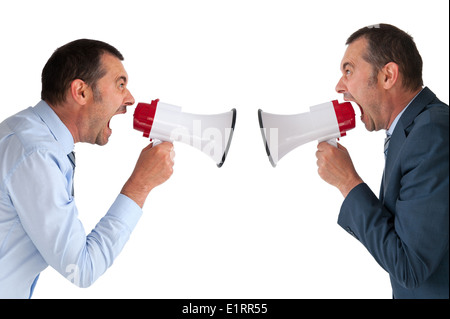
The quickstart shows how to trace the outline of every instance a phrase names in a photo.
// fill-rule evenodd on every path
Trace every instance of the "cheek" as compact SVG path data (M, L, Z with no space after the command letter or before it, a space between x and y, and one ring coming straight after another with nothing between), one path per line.
M92 109L89 116L89 121L90 125L93 129L97 130L106 125L108 120L109 120L109 116L110 110L105 106L107 105L105 100L101 101L103 102L92 106Z

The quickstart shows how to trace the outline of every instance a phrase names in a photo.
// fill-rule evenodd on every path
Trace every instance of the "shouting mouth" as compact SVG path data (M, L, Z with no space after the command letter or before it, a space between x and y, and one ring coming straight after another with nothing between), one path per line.
M361 105L355 102L358 106L360 110L361 114L361 120L364 114L363 107L362 109Z
M362 106L357 102L355 100L349 93L344 93L344 100L347 101L355 103L359 108L361 113L361 115L360 117L363 122L364 112Z
M111 120L112 120L114 116L121 114L125 114L127 111L126 106L121 106L113 116L111 116L111 117L107 123L107 130L108 128L110 135L112 132L112 130L110 126Z

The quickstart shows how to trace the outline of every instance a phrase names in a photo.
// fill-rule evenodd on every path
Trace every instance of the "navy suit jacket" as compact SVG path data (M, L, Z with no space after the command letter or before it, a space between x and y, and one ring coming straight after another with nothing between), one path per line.
M349 193L342 205L337 223L359 240L365 246L375 259L390 275L394 298L420 299L449 298L449 107L437 99L434 93L429 88L424 88L408 107L401 117L391 136L379 198L364 183L357 186Z

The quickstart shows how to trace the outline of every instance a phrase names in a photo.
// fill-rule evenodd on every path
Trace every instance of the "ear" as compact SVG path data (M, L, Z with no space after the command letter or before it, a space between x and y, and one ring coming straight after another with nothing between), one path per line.
M70 88L70 92L72 97L77 103L81 105L85 105L86 104L91 93L89 87L83 80L79 79L75 79L71 84Z
M397 64L393 62L390 62L385 65L381 71L383 79L381 80L383 80L382 84L385 89L389 89L391 88L397 83L399 75L399 69L398 64Z

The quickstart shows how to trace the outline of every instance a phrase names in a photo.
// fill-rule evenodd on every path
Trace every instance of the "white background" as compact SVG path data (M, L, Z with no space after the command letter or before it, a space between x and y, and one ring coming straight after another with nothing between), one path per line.
M289 153L273 169L266 156L258 125L257 112L259 108L271 113L290 114L306 112L313 105L342 98L333 90L340 76L339 64L344 53L346 37L361 27L382 22L393 24L413 35L424 62L424 81L445 103L449 102L449 4L447 0L409 1L251 1L245 0L211 1L115 1L2 1L0 12L1 120L40 101L40 71L56 47L78 38L91 38L106 41L119 49L125 57L124 64L130 78L129 87L137 102L148 102L155 99L183 107L183 112L214 114L237 108L236 130L227 159L220 170L206 155L187 145L176 143L175 173L170 180L152 192L147 200L142 217L125 248L109 270L90 289L77 288L49 267L42 273L33 298L392 298L388 274L380 267L361 244L336 224L337 216L343 199L338 190L323 182L317 174L315 151L317 142L306 144ZM114 133L105 147L77 144L76 200L86 232L90 231L111 205L133 168L138 155L148 141L131 128L134 107L130 107L128 113L114 118L111 124ZM359 120L357 109L357 127L340 141L350 152L358 172L377 195L383 168L383 132L368 133Z

